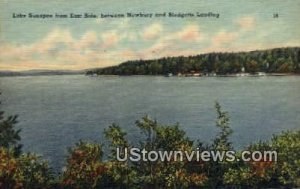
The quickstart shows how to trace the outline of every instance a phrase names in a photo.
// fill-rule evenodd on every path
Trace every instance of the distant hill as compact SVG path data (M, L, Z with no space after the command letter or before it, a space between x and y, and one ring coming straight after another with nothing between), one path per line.
M113 66L104 68L99 68L90 70L85 74L112 75L160 75L186 73L191 73L200 72L205 73L228 74L238 73L242 71L250 73L262 72L273 73L300 73L300 47L289 47L285 48L279 48L264 50L259 50L247 52L217 52L185 57L184 56L172 57L166 57L158 59L148 60L134 60L125 62L117 66Z
M83 70L79 71L63 70L28 70L26 71L0 71L0 76L33 76L50 75L70 75L83 74L87 71Z

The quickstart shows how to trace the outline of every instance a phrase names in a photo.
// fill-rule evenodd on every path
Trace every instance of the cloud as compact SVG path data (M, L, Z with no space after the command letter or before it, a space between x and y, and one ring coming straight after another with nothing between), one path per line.
M99 39L97 33L94 31L86 31L79 39L75 39L72 35L70 30L66 29L58 28L56 28L50 32L42 39L30 45L23 47L25 48L27 52L31 52L31 54L38 54L44 57L52 56L56 56L62 52L71 51L75 54L76 53L78 53L95 49L96 46L99 46Z
M83 35L82 36L79 42L78 43L80 44L76 44L81 48L84 48L93 46L97 44L98 43L98 39L97 34L95 31L89 31L87 32Z
M195 24L191 24L191 25L184 26L183 29L182 29L179 31L171 33L169 33L163 36L161 40L167 41L182 42L198 42L204 39L204 34L200 32L200 30L199 26Z
M124 38L125 38L130 41L136 41L137 39L137 35L135 33L131 32L127 32L127 34L126 32Z
M169 52L171 48L172 49L177 49L181 46L187 43L189 44L192 43L196 43L196 44L200 42L204 39L204 33L201 32L199 26L195 24L189 24L191 25L184 26L181 30L169 33L165 33L165 35L162 35L152 46L145 50L148 54L147 57L154 53L155 54L159 53L163 55L165 51L166 52Z
M119 34L116 30L113 30L103 33L101 37L102 37L103 42L102 47L105 48L109 48L117 45L118 43L124 36Z
M240 19L236 20L236 22L242 30L252 30L254 28L255 24L255 18L250 16L245 16L247 17L238 18Z
M182 49L182 45L197 43L202 41L204 35L200 30L199 26L195 24L188 25L179 30L161 35L165 28L159 23L154 23L148 27L143 37L148 40L158 38L153 44L148 47L141 43L142 47L137 50L133 50L131 46L120 46L121 40L134 41L141 35L124 28L128 27L129 19L124 23L115 22L117 27L112 30L108 30L102 33L98 33L92 30L89 30L82 34L79 38L75 38L70 30L66 28L56 28L51 31L40 40L28 45L15 45L9 44L5 45L1 44L0 49L2 69L4 64L13 69L33 69L37 68L66 69L81 69L91 67L99 67L108 66L120 63L127 60L152 58L160 56L168 56L196 54L193 50L187 49Z
M247 16L243 17L233 21L233 23L238 25L239 27L237 30L233 31L228 31L224 29L219 30L215 35L211 37L211 43L210 47L204 49L205 52L220 51L226 51L226 49L229 51L235 49L234 46L239 46L240 40L244 37L248 37L249 39L249 35L248 31L253 30L255 26L255 18L250 16Z
M180 40L188 42L196 41L199 41L203 39L203 33L202 35L199 29L199 26L197 25L189 25L184 28L184 29L174 35L177 36Z
M219 31L214 37L213 35L211 42L212 40L212 46L214 47L218 47L232 42L238 38L238 33L234 32L228 32L224 30Z
M154 23L149 26L145 28L144 29L142 33L142 38L145 40L151 40L156 38L161 34L163 30L163 26L159 23Z
M112 30L101 34L91 30L84 33L78 38L74 38L69 29L55 28L47 34L40 40L28 45L18 45L7 43L0 43L0 69L20 70L33 69L83 69L93 67L100 67L113 65L129 59L133 59L139 56L138 54L128 49L123 48L119 50L111 48L117 46L122 39L127 38L133 38L132 33L120 33L120 31Z
M65 29L55 28L44 38L42 40L35 43L31 45L31 50L36 52L43 53L50 50L54 48L59 44L63 44L70 47L71 46L73 46L74 40L71 33L68 29Z
M282 43L276 43L252 42L251 43L234 45L219 47L210 47L201 49L201 53L220 52L236 52L247 51L262 50L275 48L282 47L294 47L299 46L299 43L298 43L294 41L289 41L291 42L286 42L284 46L283 45Z

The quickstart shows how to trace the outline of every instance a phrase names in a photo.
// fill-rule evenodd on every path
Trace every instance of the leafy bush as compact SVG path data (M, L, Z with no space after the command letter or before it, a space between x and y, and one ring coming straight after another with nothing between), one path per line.
M52 174L46 162L42 160L38 156L31 154L24 154L19 157L15 157L12 150L6 149L1 147L0 150L0 188L8 188L6 189L15 188L38 189L42 188L46 188L50 187L50 183L52 179Z
M270 141L266 142L259 142L255 144L250 145L248 149L251 151L263 151L268 150L277 151L278 155L277 157L277 161L269 162L271 161L251 162L242 162L235 168L231 167L229 171L224 175L224 182L228 184L246 187L252 187L256 186L265 187L276 187L280 186L293 187L300 186L300 131L291 132L285 132L280 135L275 135Z
M179 188L191 186L203 186L207 180L207 178L204 173L199 173L188 170L188 162L179 162L174 161L168 162L155 161L125 162L120 162L116 161L116 148L131 148L130 142L126 138L127 134L121 128L115 124L114 124L104 131L105 135L110 143L111 152L110 157L113 157L109 163L114 168L109 170L110 175L114 184L114 186L130 188L134 187L143 188ZM142 139L139 143L139 148L149 151L156 150L166 151L175 150L192 150L193 141L189 140L184 131L180 129L178 124L167 126L158 124L157 121L152 119L148 116L144 116L141 120L136 121L136 126L141 132L143 134Z
M103 153L100 145L96 144L92 144L81 142L79 142L75 148L69 149L69 155L67 159L67 164L65 170L62 175L62 186L72 188L95 188L101 186L101 180L104 174L107 170L106 165L101 162L102 155Z

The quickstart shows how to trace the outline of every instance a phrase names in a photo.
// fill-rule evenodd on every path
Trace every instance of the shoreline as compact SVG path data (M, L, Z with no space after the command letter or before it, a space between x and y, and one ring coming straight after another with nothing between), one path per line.
M181 76L175 75L170 76L166 75L110 75L97 75L99 74L92 75L86 74L86 76L95 77L117 77L115 76L124 77L161 77L176 77L180 78L189 77L197 78L206 77L268 77L273 76L277 77L290 76L300 76L300 74L296 73L267 73L263 75L251 74L245 73L249 75L245 75L232 74L222 75L202 75L198 76L188 75L179 75Z
M189 75L174 75L170 76L166 75L111 75L113 74L107 75L101 75L93 74L95 75L90 74L78 73L73 73L71 74L31 74L25 75L27 74L17 75L0 75L0 79L2 77L25 77L48 76L58 76L75 75L79 75L93 77L171 77L186 78L184 77L191 78L198 78L205 77L203 78L210 77L271 77L269 76L275 77L279 77L296 76L300 76L300 74L298 73L265 73L264 75L252 74L246 73L243 75L236 74L218 75L195 75L197 76Z

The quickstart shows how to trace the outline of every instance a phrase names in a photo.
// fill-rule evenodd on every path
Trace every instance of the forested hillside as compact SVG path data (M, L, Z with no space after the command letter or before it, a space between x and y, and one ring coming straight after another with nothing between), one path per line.
M239 73L243 70L249 73L261 72L274 73L300 73L300 47L291 47L287 48L278 48L266 50L260 50L248 52L229 52L201 54L200 55L184 57L185 56L171 57L166 57L158 59L148 60L138 60L128 61L116 66L96 69L88 71L87 74L110 75L163 75L171 73L174 74L196 72L208 73L227 74Z

